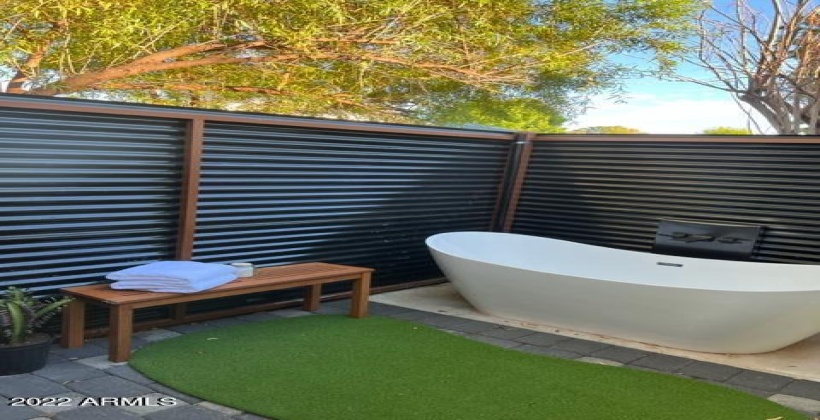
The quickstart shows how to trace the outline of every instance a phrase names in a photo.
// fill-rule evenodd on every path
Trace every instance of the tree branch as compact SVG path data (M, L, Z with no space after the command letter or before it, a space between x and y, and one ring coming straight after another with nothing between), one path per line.
M160 83L136 83L110 82L100 86L100 89L107 90L127 90L146 91L146 90L169 91L208 92L217 90L264 95L279 96L291 96L296 97L301 95L296 92L292 92L279 88L267 88L252 86L227 86L221 85L217 87L203 84L185 83L176 84ZM364 103L346 99L344 94L321 94L315 95L348 106L364 109L370 111L379 111L379 108L370 106Z
M809 1L799 0L790 6L781 0L769 0L773 15L763 26L761 15L750 6L748 0L738 0L732 13L713 8L699 17L701 35L697 58L684 60L708 71L715 76L715 80L696 79L682 76L678 79L729 92L738 100L747 103L768 121L780 134L800 134L802 125L809 125L808 134L818 134L816 105L820 100L820 59L813 59L815 50L820 55L818 25L811 24L812 16L820 16L820 10L817 6L806 14Z
M256 41L229 46L223 43L210 43L189 45L151 54L124 65L109 68L96 72L85 73L66 78L60 87L45 87L32 90L28 93L38 95L50 95L92 88L109 81L126 78L147 73L216 65L235 64L255 64L301 60L334 60L384 63L425 70L446 77L465 82L484 83L488 82L501 83L510 83L526 81L523 77L515 74L507 68L492 72L481 72L467 67L433 62L418 62L402 58L372 54L347 54L323 52L278 54L272 55L261 55L271 49L266 42ZM260 51L260 54L243 56L237 54L252 50ZM203 53L213 53L200 58L181 59Z

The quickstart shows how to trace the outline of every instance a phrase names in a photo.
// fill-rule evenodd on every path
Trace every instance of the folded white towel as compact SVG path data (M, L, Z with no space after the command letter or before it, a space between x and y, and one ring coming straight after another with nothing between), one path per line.
M161 261L129 268L108 274L105 278L118 281L110 285L115 289L131 289L161 292L192 293L212 288L236 279L237 275L235 268L228 265L187 261Z
M179 282L170 282L166 280L128 280L115 282L109 285L113 289L118 289L141 290L157 292L188 293L194 293L222 285L238 278L233 274L223 274L211 278L207 281L200 281L195 283Z

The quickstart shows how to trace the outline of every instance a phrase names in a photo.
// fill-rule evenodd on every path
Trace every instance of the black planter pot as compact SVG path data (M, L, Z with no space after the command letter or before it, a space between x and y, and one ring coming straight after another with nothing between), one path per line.
M12 375L26 373L38 370L44 367L48 358L48 354L52 341L52 337L47 334L34 334L28 342L13 346L5 345L0 345L0 376Z

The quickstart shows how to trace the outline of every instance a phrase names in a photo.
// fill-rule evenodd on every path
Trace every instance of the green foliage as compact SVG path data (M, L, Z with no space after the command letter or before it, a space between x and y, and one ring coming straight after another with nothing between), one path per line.
M744 128L739 128L724 126L720 126L703 130L701 134L708 135L751 135L752 133L750 129Z
M30 292L12 286L7 289L4 296L0 300L0 344L18 344L23 342L47 321L61 311L63 306L72 300L66 297L59 299L37 299L31 296Z
M501 99L486 95L477 95L477 97L467 98L442 106L433 107L429 117L421 118L435 124L449 126L467 128L474 126L484 126L500 128L518 131L528 131L544 133L563 132L561 126L566 120L559 111L552 107L548 103L532 98L517 98Z
M623 126L595 126L591 127L587 127L574 130L570 131L570 133L575 134L639 134L643 133L640 130Z
M584 101L570 97L612 87L628 69L609 60L613 54L637 52L664 67L670 65L669 55L679 51L699 0L550 0L504 0L461 3L442 0L269 0L180 0L172 1L146 0L5 0L0 25L4 41L0 46L0 66L12 82L7 92L46 95L63 95L199 107L410 122L436 121L437 109L444 113L439 119L444 121L469 112L489 122L511 127L529 126L549 115L552 128ZM509 107L508 116L498 122L497 107ZM452 107L460 99L470 111Z

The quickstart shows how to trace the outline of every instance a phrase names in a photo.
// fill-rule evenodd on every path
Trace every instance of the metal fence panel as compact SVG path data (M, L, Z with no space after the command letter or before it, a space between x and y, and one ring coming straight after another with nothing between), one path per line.
M755 259L760 262L815 263L820 262L820 185L820 144L757 143L677 142L632 142L624 140L603 142L587 141L536 141L513 227L513 232L551 237L598 245L643 251L651 249L658 220L662 218L684 219L718 223L745 223L765 226L763 240Z
M207 123L206 129L194 259L204 261L248 261L260 266L309 261L322 261L376 267L375 285L385 285L440 276L424 245L425 237L444 230L489 230L498 194L498 184L503 172L510 141L446 138L413 134L383 134L363 132L333 132L324 130L214 123Z
M174 251L179 203L179 179L184 123L173 119L129 117L27 109L0 108L0 268L0 285L27 287L35 291L49 292L58 288L100 281L105 274L140 262L171 258Z

